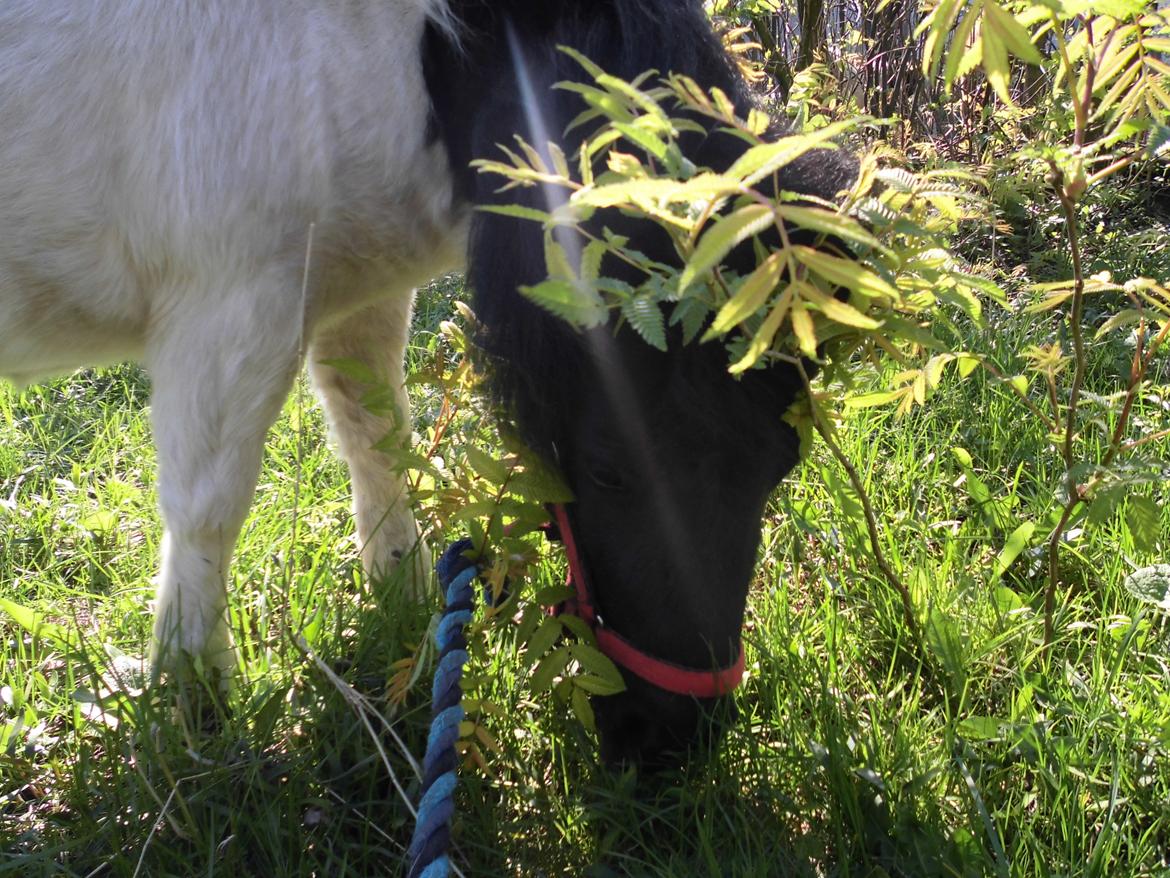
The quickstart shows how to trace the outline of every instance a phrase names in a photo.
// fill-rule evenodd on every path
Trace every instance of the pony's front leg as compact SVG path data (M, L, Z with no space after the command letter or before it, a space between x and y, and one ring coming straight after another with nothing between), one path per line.
M411 438L409 404L404 385L403 355L410 323L411 295L403 291L318 332L309 350L309 371L328 416L332 432L351 474L355 521L363 562L370 576L391 576L404 566L403 585L420 600L426 594L430 580L430 556L410 507L406 481L402 473L394 470L392 458L374 446L388 439L405 447ZM371 387L358 379L343 365L329 365L338 361L353 363L372 373L390 394L382 400L381 410L373 410L362 401Z
M256 281L211 297L199 289L179 298L164 327L150 338L147 363L153 381L152 420L159 465L158 494L165 527L160 578L156 596L153 651L154 671L184 671L191 659L201 658L206 669L229 673L235 663L227 620L226 582L234 546L251 502L259 472L266 432L277 416L299 366L300 313L279 284Z

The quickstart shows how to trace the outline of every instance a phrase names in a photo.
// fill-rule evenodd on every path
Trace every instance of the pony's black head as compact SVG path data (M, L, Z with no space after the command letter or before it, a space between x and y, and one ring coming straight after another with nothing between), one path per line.
M476 338L497 400L529 443L561 468L577 498L568 511L603 623L649 654L695 669L724 667L735 661L766 498L798 459L797 436L781 418L802 385L794 370L780 365L732 379L723 347L670 340L667 353L655 350L629 330L604 327L582 334L524 298L516 289L545 279L542 231L536 223L483 213L473 221L468 272L482 329ZM706 87L720 86L746 114L749 100L696 0L547 0L488 2L469 0L450 4L462 28L457 47L438 28L427 32L424 59L436 133L448 150L458 193L474 204L523 200L547 209L542 192L496 193L500 180L478 176L466 166L473 158L492 157L517 134L532 142L554 137L569 154L580 140L563 132L582 107L576 95L551 88L557 81L583 78L579 66L555 47L569 44L610 72L631 79L647 69L687 74ZM655 763L719 729L711 720L730 714L718 701L668 693L623 670L629 690L619 695L594 699L604 759ZM780 188L829 198L850 182L851 161L822 153L785 168ZM701 164L725 169L745 148L736 137L713 131L682 145ZM674 256L658 229L615 215L594 220L631 238L632 247L664 261Z

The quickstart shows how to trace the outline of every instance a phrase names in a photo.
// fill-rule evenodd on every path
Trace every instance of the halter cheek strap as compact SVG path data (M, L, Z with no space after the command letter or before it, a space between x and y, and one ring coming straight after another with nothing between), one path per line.
M551 507L569 562L569 584L573 586L574 594L553 610L554 614L568 613L578 617L587 624L594 633L600 650L616 664L655 686L671 693L703 698L712 698L728 694L736 688L742 680L745 658L741 640L737 658L731 665L720 669L691 668L650 655L605 625L594 604L579 549L577 545L566 508L559 503Z

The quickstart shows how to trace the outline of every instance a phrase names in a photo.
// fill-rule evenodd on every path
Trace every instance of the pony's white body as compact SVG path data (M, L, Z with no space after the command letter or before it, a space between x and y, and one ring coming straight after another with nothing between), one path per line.
M351 472L358 534L368 568L387 571L417 543L417 531L398 479L372 445L392 429L409 430L401 364L414 285L462 261L464 219L453 200L446 154L426 137L428 102L419 55L425 19L444 13L440 0L0 0L0 375L21 384L89 364L134 359L144 363L153 381L152 418L159 461L159 496L166 529L156 609L156 638L170 658L183 652L223 659L227 654L225 575L252 496L265 437L305 356ZM399 423L373 416L357 402L363 388L320 361L336 358L362 360L399 390Z

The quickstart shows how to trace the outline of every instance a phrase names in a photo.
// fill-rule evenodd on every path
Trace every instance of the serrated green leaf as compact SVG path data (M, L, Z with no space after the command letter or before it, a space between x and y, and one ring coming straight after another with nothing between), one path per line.
M775 213L783 220L796 226L814 231L824 235L854 242L868 248L888 253L889 249L851 217L822 208L801 206L789 204L780 204L775 206Z
M560 146L555 142L550 141L546 144L550 160L552 161L554 171L567 180L571 177L571 175L564 152Z
M472 445L468 445L462 448L468 463L475 474L489 482L494 486L501 486L508 479L509 469L504 463L490 455L479 447Z
M924 30L928 33L924 44L922 60L923 71L929 76L933 76L937 69L947 42L947 36L952 29L955 20L964 3L959 0L941 0L918 26L915 32L915 37L920 36Z
M1124 483L1118 483L1094 492L1086 516L1086 520L1089 524L1098 526L1107 522L1123 504L1130 492L1130 486Z
M546 465L533 465L527 462L524 469L514 474L508 484L509 491L529 502L550 503L568 503L574 500L573 493L561 475Z
M791 311L790 318L793 333L797 341L799 349L804 356L812 358L816 356L817 339L813 320L808 310L800 303L796 303ZM805 288L800 292L807 293L809 288Z
M944 83L949 95L952 84L980 63L982 56L981 41L977 40L970 46L972 32L982 17L982 0L976 0L968 10L952 37L944 68Z
M497 502L493 500L487 500L460 504L459 508L453 513L450 519L451 523L456 524L461 522L485 519L497 512L498 508Z
M696 296L682 298L677 304L671 314L670 325L681 325L682 331L682 341L684 345L691 343L703 328L711 309L705 300Z
M557 316L578 327L591 328L601 325L606 321L608 313L604 303L596 290L583 284L576 284L570 281L549 279L531 287L522 285L519 290L524 296Z
M659 305L648 297L641 296L624 302L621 309L623 315L632 327L647 343L661 351L667 351L665 328L665 318Z
M867 330L875 330L881 326L881 322L862 313L852 306L810 285L802 285L801 294L803 299L813 304L829 319L837 323L855 328Z
M1138 495L1129 496L1126 508L1125 521L1136 551L1149 554L1157 549L1160 536L1160 508L1150 497Z
M1167 112L1170 111L1170 92L1168 92L1155 80L1147 81L1146 88L1147 99L1150 105L1151 114L1156 119L1165 117ZM1160 111L1155 107L1150 99L1152 97L1162 106Z
M568 45L558 44L556 49L563 53L575 61L595 80L605 75L605 71L586 56L577 50Z
M543 223L551 223L552 215L545 211L517 204L487 204L476 206L478 211Z
M1152 54L1147 54L1144 60L1146 65L1154 72L1163 76L1170 76L1170 64L1156 56ZM1166 53L1170 53L1170 49L1162 49L1161 52ZM1162 42L1170 43L1170 39Z
M515 135L517 145L519 149L523 154L525 162L533 169L550 176L555 177L556 175L545 161L543 153L537 149L535 145L530 143L519 135Z
M615 663L596 648L581 642L577 642L569 646L573 658L577 660L583 670L614 687L615 692L624 690L625 686L622 676ZM611 694L609 693L594 693L598 694Z
M1094 0L1088 5L1094 14L1107 16L1121 21L1141 15L1149 9L1149 3L1145 0Z
M439 476L438 470L431 460L410 448L403 447L401 438L396 435L392 434L374 444L373 448L381 452L388 458L390 467L396 472L404 472L408 470L415 470L435 477Z
M989 15L985 14L983 20L987 25L982 31L979 40L982 52L982 60L985 76L999 98L1009 106L1013 105L1010 94L1010 69L1006 45L994 29ZM984 4L986 9L993 4Z
M485 545L487 536L481 519L477 518L472 518L467 520L466 526L474 546L480 549ZM532 660L535 660L535 655Z
M832 285L853 290L865 295L896 301L899 297L896 289L872 271L853 261L798 244L789 249L799 261Z
M1102 324L1095 334L1094 339L1098 340L1110 332L1116 329L1140 323L1144 316L1142 312L1128 307L1113 315Z
M976 289L997 303L1006 308L1010 308L1010 303L1007 295L1001 286L989 279L964 272L951 270L948 274L959 283Z
M730 299L722 305L704 336L704 341L720 336L739 324L757 312L765 303L768 297L777 286L783 273L786 261L782 252L777 251L772 253L747 276Z
M532 673L529 679L529 685L533 692L539 693L548 690L553 684L555 678L563 672L571 657L568 646L561 646L543 658Z
M615 122L613 127L624 135L630 141L640 147L655 158L664 161L666 157L668 147L667 143L651 132L636 124L628 124Z
M740 208L729 215L712 224L700 239L694 253L688 261L679 277L679 291L682 295L703 275L722 261L733 248L751 236L759 233L775 222L775 215L771 206L752 203Z
M1074 293L1070 290L1065 291L1054 291L1046 293L1043 299L1037 302L1030 304L1024 309L1025 313L1039 313L1045 311L1054 309L1072 297Z
M612 120L630 123L634 121L636 117L630 108L628 102L611 92L586 84L573 81L564 81L557 83L556 88L576 93L580 95L588 105L596 109L605 117Z
M907 193L914 192L921 183L920 179L913 173L905 168L897 167L887 167L878 169L875 176L879 180L898 192Z
M1037 65L1042 64L1042 56L1032 43L1030 34L1013 15L993 0L985 0L986 20L989 28L1004 44L1012 54L1030 64Z
M571 203L578 208L585 207L602 208L629 205L646 206L656 204L688 203L705 199L718 199L726 197L739 191L740 187L735 181L723 175L701 173L683 182L662 178L651 178L602 183L592 188L579 190L573 194Z
M1155 123L1152 128L1145 150L1145 155L1149 158L1154 158L1170 152L1170 126ZM1170 72L1166 75L1170 76Z
M796 284L790 284L781 294L760 327L752 337L744 355L730 367L729 371L733 374L739 374L754 366L771 345L780 328L784 319L789 313L795 300L796 292Z
M1128 67L1138 53L1139 45L1133 42L1127 44L1122 41L1126 38L1120 33L1115 33L1111 45L1111 49L1097 70L1094 82L1094 94L1100 93L1117 77L1123 73L1131 71L1136 75L1140 69L1140 62Z
M643 124L651 124L656 121L660 130L670 130L670 120L667 114L653 97L641 89L633 82L627 82L619 77L608 74L603 74L595 80L610 92L624 98L633 107L640 109L646 115L637 121ZM639 82L645 81L643 75L638 78Z
M874 407L884 405L901 398L905 392L901 390L868 393L847 397L844 401L844 406L849 409Z
M813 149L836 149L835 144L831 143L831 139L856 128L870 120L863 118L858 118L831 124L814 132L779 138L778 140L749 148L726 172L727 177L740 181L745 185L752 186Z
M614 695L626 690L624 683L615 685L612 681L593 674L582 674L572 677L573 686L593 695Z
M543 656L560 636L563 629L558 618L550 616L544 619L527 643L526 661L530 666Z
M544 240L546 267L549 277L558 280L570 280L575 279L577 275L565 249L556 239L553 234L546 234Z
M575 590L566 584L559 586L551 586L543 588L537 591L533 598L534 601L544 607L553 607L570 598L575 594Z
M569 614L563 614L557 618L565 630L579 642L593 645L596 641L592 630L584 620L577 616Z
M862 221L872 227L888 227L898 220L898 214L890 206L871 196L866 198L855 207L856 214Z
M969 354L964 353L956 354L956 362L960 378L967 378L971 373L980 363L979 358Z
M602 276L595 279L594 284L598 291L610 294L612 298L620 302L624 302L634 296L634 289L626 282ZM653 279L642 284L643 288L654 288L658 285Z
M596 722L594 712L589 700L588 694L584 689L574 688L571 695L570 704L574 715L586 730L592 733L596 733Z
M947 346L930 334L930 332L922 325L888 313L883 316L883 326L887 336L918 345L928 350L944 350Z
M597 281L600 275L602 261L608 250L607 245L602 241L595 240L589 242L585 247L582 253L581 266L581 279L588 281Z
M938 387L944 373L945 367L954 361L955 357L951 354L940 354L932 357L927 363L923 371L928 385L932 388Z

